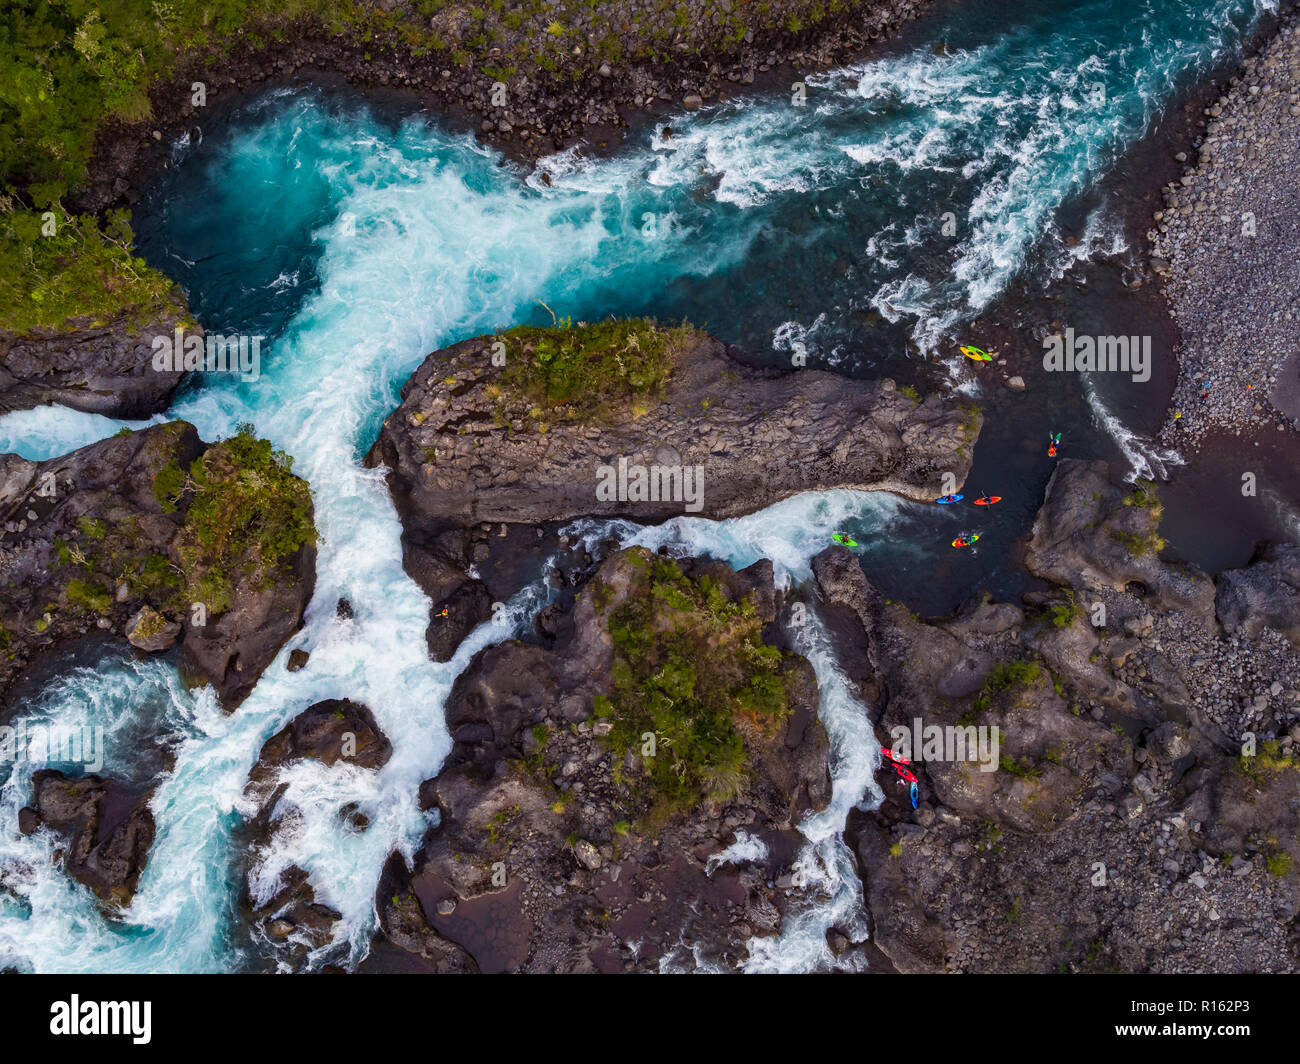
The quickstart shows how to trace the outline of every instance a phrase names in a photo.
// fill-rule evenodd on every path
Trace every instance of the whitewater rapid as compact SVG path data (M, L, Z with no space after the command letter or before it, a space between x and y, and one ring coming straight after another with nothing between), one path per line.
M290 864L307 870L318 900L342 912L337 949L312 958L359 962L375 929L374 894L383 862L393 849L410 856L429 821L416 805L417 784L436 773L450 746L441 708L455 678L479 649L522 629L547 598L540 578L440 665L424 649L429 602L401 568L401 528L381 475L359 462L407 377L431 349L532 317L540 299L576 320L679 303L697 289L713 302L720 328L761 328L778 355L798 344L833 363L853 345L845 322L867 309L906 323L915 349L927 352L978 316L1039 255L1059 264L1055 216L1142 133L1176 86L1234 45L1251 3L1218 0L1209 11L1171 0L1139 7L1152 25L1092 30L1103 4L1076 5L1050 23L1028 18L985 42L952 40L942 56L925 46L811 79L807 108L770 100L734 102L680 117L608 160L559 155L524 174L477 145L417 118L394 124L307 91L276 90L247 108L224 140L213 132L176 146L179 172L203 174L193 201L168 205L157 247L209 329L267 333L260 381L211 380L184 392L169 412L214 441L246 422L291 455L313 492L320 535L316 592L303 625L234 715L222 715L210 690L187 691L167 664L119 657L63 675L21 712L35 721L102 724L111 736L104 774L130 776L139 742L163 742L170 757L151 803L158 834L136 898L122 920L105 920L90 895L55 867L51 834L17 835L17 810L29 800L32 765L16 764L0 788L0 964L33 971L218 971L258 964L262 957L237 934L240 883L231 832L252 811L242 789L263 741L314 701L345 696L369 705L395 752L379 772L301 763L284 772L287 824L252 877L254 901L267 897ZM751 944L751 970L809 970L829 965L823 931L832 925L865 934L858 877L840 835L848 809L880 800L873 774L879 759L866 708L852 699L814 609L808 626L789 635L816 669L833 759L833 804L804 823L804 873L834 899L791 920L778 938ZM808 560L846 523L869 549L887 540L901 501L834 492L799 497L733 522L682 519L654 529L621 528L620 538L743 564L770 557L784 586L808 579ZM112 435L122 422L52 407L0 417L0 448L39 459ZM710 286L749 272L771 272L766 297L720 298ZM800 272L832 247L854 252L833 284ZM799 322L772 293L803 287L822 301ZM354 801L373 822L362 835L345 830L337 811ZM1078 103L1100 82L1111 106L1088 110ZM309 650L309 668L287 672L288 651ZM352 602L352 619L336 615L338 597ZM959 221L947 238L940 206Z

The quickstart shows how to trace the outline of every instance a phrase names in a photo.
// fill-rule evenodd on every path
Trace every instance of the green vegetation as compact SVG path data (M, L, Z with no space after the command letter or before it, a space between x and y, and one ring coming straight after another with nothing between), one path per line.
M1276 850L1267 857L1266 863L1269 873L1276 877L1284 877L1290 873L1293 864L1291 856L1284 851Z
M780 651L761 642L762 622L751 600L731 601L723 587L706 575L692 580L672 559L644 555L628 599L611 614L608 623L615 654L611 670L613 686L606 704L612 709L613 728L607 740L620 756L643 753L646 732L654 735L655 753L642 759L646 791L643 804L652 804L651 819L691 810L704 800L727 801L742 791L748 774L747 745L766 736L790 712Z
M188 599L205 603L210 613L219 614L232 605L234 586L239 574L253 574L255 588L271 585L282 563L302 546L315 541L310 494L305 483L291 474L292 459L252 434L251 427L242 426L238 434L209 448L190 469L177 489L167 466L154 480L157 493L160 479L170 488L162 496L164 502L176 508L188 496L179 550Z
M1064 601L1052 603L1049 607L1049 611L1052 625L1057 628L1070 628L1083 613L1083 607L1078 603L1074 591L1067 588L1064 592Z
M638 9L590 0L573 0L557 8L546 0L464 5L448 0L409 0L385 10L371 0L19 0L6 0L0 31L0 191L5 197L0 219L0 330L66 326L67 318L86 315L100 321L157 309L173 286L133 256L123 216L73 218L62 206L84 184L97 133L113 123L139 123L154 117L152 92L184 72L202 81L205 68L222 66L235 45L256 50L290 39L323 39L364 46L367 62L390 53L436 66L473 67L513 84L518 70L532 68L533 80L548 79L561 88L585 79L601 61L666 63L681 57L674 45L683 30L693 53L705 46L728 53L750 32L779 30L784 17L764 0L733 0L726 8L710 0L695 19L684 0L662 0ZM841 0L797 0L797 11L783 21L786 28L814 27L842 11ZM54 236L40 236L44 211L54 211L58 228ZM189 95L190 86L181 82L175 91Z
M1135 557L1141 557L1151 553L1158 553L1164 549L1167 542L1153 531L1143 535L1111 529L1109 534L1112 539L1126 546Z
M699 334L690 326L664 327L648 319L610 319L604 322L571 324L567 319L553 327L518 326L501 334L508 347L507 362L499 380L509 393L537 404L533 412L534 421L544 423L543 418L589 421L609 416L614 410L624 411L635 402L660 395L684 352Z
M1005 754L998 760L998 768L1019 780L1037 780L1044 771L1027 758L1010 757Z
M1159 500L1154 482L1146 479L1139 479L1135 481L1133 491L1124 501L1125 506L1135 506L1154 511L1162 511L1162 505Z
M111 211L103 228L92 215L73 216L56 204L49 212L20 209L12 196L0 194L0 327L22 333L36 328L69 329L81 319L98 326L130 310L132 322L137 325L163 314L176 302L173 283L134 256L131 250L132 234L124 212Z
M169 512L178 513L177 559L142 549L142 544L161 541L145 532L138 517L110 506L97 516L82 513L66 536L54 539L51 569L67 579L61 599L71 612L106 617L113 612L115 593L121 590L132 611L142 604L149 607L140 623L139 634L149 637L200 600L213 615L230 608L237 584L262 589L283 575L281 567L300 546L315 540L310 494L305 484L291 474L289 459L244 428L234 437L210 447L186 472L177 461L180 423L153 429L147 447L152 448L159 470L154 479L155 491ZM33 624L38 633L50 628L48 615Z
M155 476L153 483L154 493L165 513L174 513L177 509L177 500L186 485L186 473L174 459L162 467Z
M167 625L167 619L155 610L146 608L143 613L135 630L135 635L141 638L151 638L161 632ZM342 713L336 715L342 717Z
M1290 771L1300 771L1300 764L1293 758L1282 753L1280 741L1275 740L1262 742L1254 756L1240 758L1237 763L1241 773L1258 786L1265 786L1284 773Z
M68 600L72 604L100 615L106 615L111 607L112 600L108 591L99 584L75 579L69 582L67 589Z
M1159 501L1153 482L1145 480L1138 480L1129 496L1124 499L1123 505L1127 507L1137 507L1148 511L1151 516L1151 528L1147 533L1141 534L1112 529L1108 532L1111 538L1127 547L1134 556L1141 557L1149 553L1158 553L1166 547L1166 541L1156 533L1163 511L1163 506Z
M1014 686L1033 684L1040 674L1041 669L1037 662L1025 660L1016 660L996 666L985 680L980 692L974 700L973 707L976 714L981 713L989 706L993 697Z

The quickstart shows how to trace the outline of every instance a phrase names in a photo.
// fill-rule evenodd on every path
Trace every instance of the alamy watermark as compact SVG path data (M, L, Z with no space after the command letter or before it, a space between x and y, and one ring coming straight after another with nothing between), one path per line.
M1045 350L1043 366L1046 371L1067 372L1102 371L1131 373L1133 382L1146 382L1151 376L1151 336L1108 336L1076 335L1073 328L1067 328L1064 333L1045 336L1043 342Z
M704 465L652 465L630 464L627 457L620 456L616 465L601 465L597 471L596 499L603 502L680 502L687 513L699 513L704 507Z
M103 727L30 724L21 720L16 726L0 726L0 765L22 762L41 765L78 764L95 773L103 768L105 749Z
M242 382L250 384L260 378L260 342L266 338L261 335L242 335L234 336L186 334L179 325L172 335L156 335L152 342L153 355L152 368L159 372L198 372L239 374Z
M983 772L994 772L1000 764L1000 729L996 726L975 725L957 726L924 725L921 718L914 718L910 727L902 724L893 726L890 730L893 751L915 762L977 762Z

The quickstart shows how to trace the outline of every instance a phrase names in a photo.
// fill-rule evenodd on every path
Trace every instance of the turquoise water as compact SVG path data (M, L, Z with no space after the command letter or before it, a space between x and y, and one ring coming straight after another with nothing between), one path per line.
M344 913L337 951L312 958L358 962L374 927L373 894L383 860L394 848L410 855L426 825L414 793L448 753L441 703L474 651L519 627L545 599L541 585L523 591L503 618L476 631L448 664L425 657L426 599L401 571L400 529L380 474L359 465L406 377L431 349L521 320L550 321L539 300L574 320L641 312L696 321L763 360L785 363L798 343L819 363L859 376L887 372L981 395L971 369L951 359L951 343L1014 283L1051 284L1091 256L1124 253L1114 210L1096 183L1190 81L1232 50L1263 5L1242 1L1071 4L1059 1L929 17L879 59L811 80L806 108L766 95L671 119L672 135L647 131L613 158L592 162L570 152L528 172L421 117L380 112L347 97L284 89L264 96L175 149L175 165L136 214L143 253L181 283L208 331L266 335L259 381L191 380L170 411L214 440L247 421L290 453L313 489L322 537L316 595L295 645L311 650L311 667L290 675L281 655L234 717L219 714L209 691L184 692L168 665L107 662L98 670L66 677L27 711L70 722L89 712L134 734L161 734L174 751L174 767L156 772L158 837L138 897L122 922L105 922L87 896L52 867L50 837L16 838L12 823L29 793L27 766L17 766L0 793L0 963L31 970L196 971L258 966L269 950L238 935L230 831L250 811L241 787L265 737L319 698L352 697L370 705L396 752L378 774L300 764L285 773L287 825L252 874L254 900L268 897L289 864L307 868L319 899ZM833 493L805 496L735 522L680 521L660 530L622 532L743 563L772 556L782 580L799 580L833 528L852 529L872 564L907 573L930 568L961 519L883 497ZM839 831L849 806L874 797L875 742L817 627L800 634L823 682L822 712L835 743L836 803L806 825L809 867L836 900L755 952L755 967L801 969L827 963L821 930L858 902ZM0 446L39 458L115 432L111 420L51 408L0 419ZM986 564L1016 534L1051 467L1037 456L1021 487L1009 489L1003 538L987 537L968 564ZM355 800L374 822L361 836L344 830L336 811ZM126 740L110 745L108 773L132 768ZM353 602L354 619L334 615L339 595ZM907 539L923 520L929 539Z

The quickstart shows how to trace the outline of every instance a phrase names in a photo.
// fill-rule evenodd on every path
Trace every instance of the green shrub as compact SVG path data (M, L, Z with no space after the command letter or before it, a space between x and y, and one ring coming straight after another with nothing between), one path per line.
M656 756L644 760L650 800L663 812L688 811L706 799L727 801L742 791L748 775L748 757L742 732L755 735L767 732L790 712L780 650L761 643L762 622L750 600L731 601L724 588L706 575L692 580L672 559L655 557L633 593L610 615L609 630L615 652L612 667L613 688L606 703L598 701L596 712L611 706L614 724L608 740L620 756L630 751L640 753L644 732L656 735Z
M241 575L253 577L254 587L263 588L272 584L282 564L303 545L316 542L310 494L305 483L291 473L292 459L244 426L237 435L211 447L194 463L180 493L190 497L179 542L180 559L190 600L204 602L211 613L218 614L231 607L234 584Z
M1035 661L1018 660L999 665L990 672L973 704L973 708L978 714L986 709L994 696L1013 686L1032 684L1039 676L1041 669Z
M573 325L566 321L550 328L518 326L501 334L507 345L507 361L500 380L509 392L543 406L548 416L562 416L572 420L590 420L629 405L633 400L659 395L691 341L699 334L688 324L669 329L647 319L611 319L598 323Z

